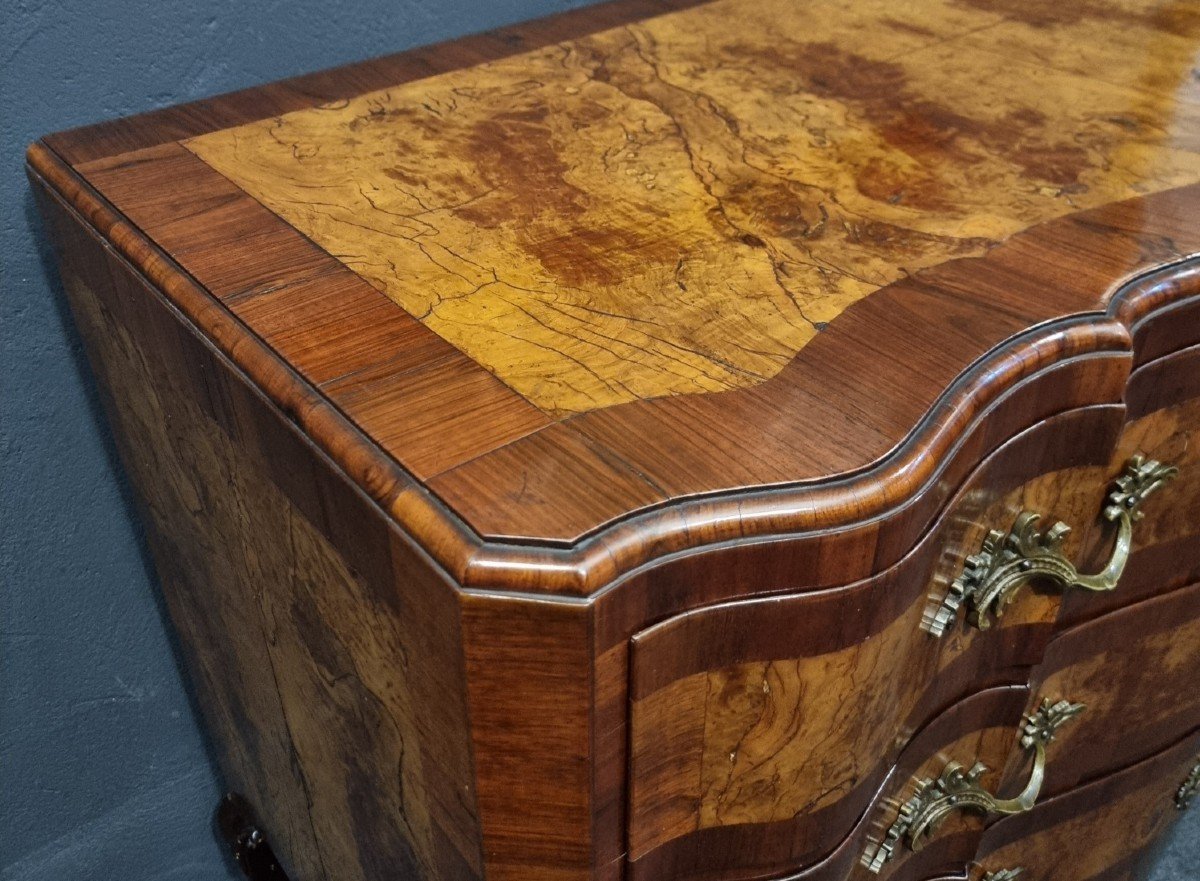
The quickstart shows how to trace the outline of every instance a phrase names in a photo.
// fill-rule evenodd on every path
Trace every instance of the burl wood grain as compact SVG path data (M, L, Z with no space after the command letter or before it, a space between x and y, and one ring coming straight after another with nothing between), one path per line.
M126 468L137 487L169 611L179 633L207 723L217 739L224 780L254 802L276 852L295 879L404 877L463 881L483 877L461 664L456 664L457 611L451 586L434 576L355 496L291 441L271 442L280 430L257 398L168 314L150 292L50 202L47 206L73 244L66 256L64 282L102 387ZM275 468L291 473L289 490L303 495L303 506L273 481Z
M1194 382L1200 374L1200 347L1163 359L1171 372L1169 378L1156 371L1152 378L1158 381L1155 391L1174 405L1163 407L1150 407L1150 412L1136 413L1126 426L1113 457L1114 464L1139 452L1178 467L1179 473L1165 491L1168 504L1147 506L1143 518L1136 526L1141 545L1167 544L1200 531L1200 387L1192 389L1179 388L1177 384ZM1133 388L1130 397L1131 406L1143 407L1146 398Z
M479 77L532 49L531 64L563 47L635 39L637 18L689 3L684 0L625 0L564 17L46 138L30 150L29 163L338 464L464 586L586 595L653 559L730 540L787 535L896 516L935 489L932 464L953 456L982 421L997 441L1060 408L1120 400L1122 382L1090 386L1096 399L1046 403L1031 390L1023 405L1026 421L1006 429L983 415L1017 385L1052 366L1091 353L1126 354L1141 364L1197 342L1200 234L1195 226L1200 184L1155 192L1160 165L1115 160L1086 174L1125 176L1133 198L1024 227L978 257L956 257L903 275L839 313L769 380L716 394L670 394L572 414L540 409L181 144L301 111L321 116L368 93L411 94L423 76ZM856 56L843 77L827 52L762 53L762 85L738 82L737 95L766 94L786 67L790 91L750 116L809 99L819 108L843 105L855 132L887 132L889 146L921 160L899 168L915 187L883 212L915 211L920 182L946 171L965 152L984 170L996 156L1019 157L1023 180L1003 194L1090 205L1082 191L1050 196L1035 191L1068 140L1093 159L1094 137L1115 125L1122 145L1157 139L1167 154L1191 137L1195 91L1189 76L1195 17L1184 7L1138 8L1065 0L1049 15L1037 4L1006 5L999 15L958 3L903 11L872 2L850 11L817 2L802 31ZM1009 100L958 107L962 95L947 87L948 118L927 94L932 73L908 69L953 47L993 65L989 34L1037 88L1009 93L1060 97L1050 86L1064 75L1154 103L1146 119L1172 119L1177 127L1152 130L1137 116L1071 116L1086 100L1043 110L1047 123L970 129L1006 111ZM641 86L665 92L694 154L722 172L732 134L666 85L690 74L653 53L663 76ZM695 75L724 89L750 49L727 37ZM859 245L885 263L910 243L916 226L874 224L880 241ZM885 96L841 94L874 75L893 64L905 75ZM780 215L772 184L739 165L735 172L750 177L765 222ZM855 175L859 142L849 136L826 147ZM951 173L946 189L980 218L972 193ZM470 174L505 174L512 166L484 160L470 163ZM623 88L643 63L621 52ZM714 181L714 192L735 209L745 198L717 192L736 176ZM984 96L1006 73L974 78ZM972 34L958 26L982 17L996 22ZM950 58L946 76L957 83L962 65ZM752 247L738 239L719 254ZM582 234L562 247L587 248ZM880 200L858 191L837 198ZM1056 141L1042 151L1047 126ZM517 266L536 261L514 251ZM822 228L817 240L843 233ZM586 144L585 128L569 136ZM752 142L764 154L774 142Z
M952 1L906 7L898 24L889 4L722 0L508 58L198 137L185 145L542 410L558 416L656 396L717 391L756 384L776 373L849 304L890 283L953 258L977 256L1023 229L1061 215L1200 180L1200 93L1187 71L1200 23L1182 5L1172 14L1113 9L1120 24L1059 16L1053 37L1015 11Z
M960 679L985 670L985 678L1020 664L1022 652L1011 648L998 658L978 647L953 669L948 669L963 651L935 643L919 629L924 602L917 602L883 631L858 644L812 656L743 664L685 678L634 704L631 717L632 741L630 857L635 860L674 838L706 828L819 819L821 810L850 797L860 808L930 709L939 707L960 688L972 689ZM818 611L781 605L773 611L786 621ZM830 846L849 829L827 823L822 833ZM1016 628L1035 647L1040 641L1037 626ZM840 812L849 820L858 814L848 808Z
M1002 769L1009 756L1023 753L1018 744L1018 719L1004 724L997 723L967 732L913 763L890 786L886 796L874 805L867 841L873 844L880 841L896 818L901 804L913 794L917 781L936 779L951 761L971 768L977 761L988 767L978 782L989 792L1000 791ZM845 875L846 881L873 881L877 879L913 879L926 877L929 862L939 860L945 869L972 853L970 845L978 842L988 817L974 811L961 811L950 814L935 833L934 841L944 846L933 845L915 853L906 846L900 847L895 856L877 873L869 872L861 862ZM951 843L949 860L942 854L946 843Z
M718 1L680 16L633 22L686 0L624 0L567 17L47 138L28 154L35 183L46 192L85 339L108 394L124 458L144 499L163 582L231 781L251 797L298 877L556 881L861 877L861 850L885 829L912 774L978 755L1019 784L1016 726L1041 680L1102 692L1096 651L1126 667L1150 656L1180 682L1188 665L1165 632L1191 633L1178 588L1198 578L1200 233L1197 153L1196 12L1186 4L957 2L912 5ZM1029 506L1077 527L1066 550L1090 571L1111 551L1112 529L1097 516L1110 481L1133 450L1181 463L1184 474L1146 506L1122 589L1104 597L1025 590L994 630L927 637L919 623L984 536ZM1108 772L1177 735L1190 706L1150 691L1141 705L1148 722L1116 745L1097 735L1055 757L1058 786ZM892 881L956 874L976 853L982 825L968 817L889 870Z
M808 881L836 881L877 877L864 872L859 861L866 847L884 833L915 777L940 772L947 760L975 757L998 770L1012 750L1022 707L1029 698L1026 687L1008 683L984 689L942 711L912 739L884 779L868 783L864 799L849 804L846 800L788 822L718 827L702 830L690 840L676 840L630 864L627 877L660 881L694 878L698 879L793 878ZM962 816L947 825L946 832L918 857L900 853L883 877L922 879L947 860L963 862L974 854L982 826L980 817ZM999 770L988 772L989 784L998 781Z
M1180 471L1156 502L1147 504L1134 530L1134 550L1117 590L1107 594L1090 594L1084 591L1071 591L1065 597L1059 624L1073 625L1200 579L1200 392L1186 387L1200 366L1195 348L1168 355L1134 371L1127 397L1130 416L1113 451L1107 470L1115 474L1132 455L1140 454L1176 465ZM1082 571L1100 571L1112 553L1114 529L1102 520L1084 515L1082 520L1066 522L1087 536L1074 559ZM1075 492L1084 484L1068 483Z

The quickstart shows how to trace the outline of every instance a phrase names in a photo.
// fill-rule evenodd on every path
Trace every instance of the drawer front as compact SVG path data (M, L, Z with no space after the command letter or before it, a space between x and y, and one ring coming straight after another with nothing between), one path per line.
M1095 811L1074 792L1110 777L1121 780L1155 776L1148 763L1164 754L1193 739L1200 725L1200 584L1195 584L1137 604L1067 630L1049 644L1045 659L1034 673L1030 694L1040 699L1066 697L1085 708L1046 745L1045 777L1038 804L1028 816L1050 816L1050 804L1083 804L1080 817L1054 835L1079 835L1077 845L1100 837L1113 838L1080 864L1083 874L1061 874L1058 866L1044 874L1029 871L1052 834L1010 847L969 872L947 873L942 881L1010 881L1004 872L1021 868L1020 881L1033 881L1037 878L1134 878L1140 852L1171 817L1142 798L1126 808L1113 806L1113 816ZM1014 751L1001 786L1009 791L1030 775L1027 759ZM1170 777L1165 785L1154 781L1158 799L1167 788L1175 794L1186 775ZM1103 823L1130 823L1130 831L1113 836ZM1017 819L1003 819L997 825L1001 831L1016 828ZM1013 851L1035 855L1010 860ZM985 841L983 849L1000 847Z
M1005 612L1004 625L987 632L961 625L939 640L926 630L931 608L992 524L1028 507L1095 514L1111 478L1104 464L1087 463L1097 437L1108 437L1100 462L1107 461L1119 426L1107 408L1091 408L1053 419L1006 444L976 472L913 551L893 568L874 578L841 588L716 605L673 618L634 637L631 653L630 760L628 834L631 878L759 877L819 862L852 830L915 732L942 708L991 684L1025 682L1052 635L1061 600L1057 593L1031 591ZM1086 538L1082 533L1067 539L1067 552L1077 552Z
M983 626L999 625L1002 613L1029 601L1029 594L1051 591L1063 594L1059 628L1085 621L1200 579L1200 397L1177 399L1171 384L1149 387L1137 382L1131 392L1130 414L1105 468L1079 467L1058 472L1052 481L1059 494L1024 500L1022 508L993 507L979 516L978 525L989 527L988 540L967 548L971 555L963 575L946 591L939 611L951 632L966 619L980 619ZM1191 350L1144 367L1170 379L1184 369L1200 372L1200 350Z
M844 587L719 604L676 616L634 637L631 645L627 838L631 878L650 877L639 866L652 866L662 878L702 877L711 865L709 841L741 829L743 842L723 857L724 877L761 877L766 868L794 870L824 858L849 832L911 738L939 710L990 684L1028 681L1055 632L1097 620L1095 627L1061 641L1033 680L1052 691L1078 685L1096 738L1078 735L1080 761L1061 765L1047 784L1056 792L1145 754L1185 727L1188 709L1178 700L1162 708L1161 692L1179 688L1188 674L1180 639L1195 639L1190 610L1144 612L1164 627L1178 623L1174 637L1152 629L1148 618L1140 634L1123 645L1112 634L1130 626L1109 618L1120 608L1163 594L1200 577L1200 399L1186 377L1200 366L1200 351L1191 348L1143 365L1131 380L1126 420L1101 406L1055 416L1003 445L974 472L911 552L878 576ZM985 602L987 578L975 578L976 596L962 594L980 564L989 534L999 552L1022 546L1017 525L1025 513L1040 515L1023 536L1033 572ZM1092 677L1096 665L1120 670L1139 719L1121 752L1103 738L1113 738L1111 697ZM1155 488L1140 498L1123 535L1119 517L1110 517L1116 484L1136 455L1164 466L1142 483ZM1137 692L1139 657L1172 665L1154 689ZM1084 590L1061 573L1086 576L1107 572L1114 577ZM1109 646L1108 660L1097 658L1097 645ZM1089 752L1082 744L1108 744Z
M1036 692L1050 696L1067 696L1086 705L1086 711L1047 748L1050 760L1046 783L1047 794L1062 792L1154 754L1200 725L1200 584L1194 584L1107 615L1071 629L1056 637L1034 677Z
M1022 710L1030 698L1026 686L1009 684L979 692L945 710L914 736L878 784L868 785L862 802L848 798L790 821L711 827L668 844L631 865L630 878L660 881L683 878L723 881L727 879L784 877L801 881L865 881L925 876L933 868L963 865L974 853L984 829L984 817L964 812L945 819L937 839L919 853L897 848L896 856L877 873L864 865L864 855L886 836L901 804L911 796L915 781L940 775L950 762L960 759L982 762L987 767L978 784L993 789L1001 783L999 769L1017 746Z
M981 855L970 877L981 881L990 874L1022 869L1018 881L1139 881L1146 877L1146 858L1149 847L1182 815L1181 788L1200 762L1200 733L1195 733L1153 757L1119 772L1045 802L1028 814L1003 820L989 829L981 845Z

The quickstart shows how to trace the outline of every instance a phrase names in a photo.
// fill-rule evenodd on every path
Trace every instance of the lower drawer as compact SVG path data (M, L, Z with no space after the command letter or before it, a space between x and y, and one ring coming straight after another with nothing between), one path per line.
M1044 659L1035 672L1033 693L1055 699L1068 698L1087 707L1069 726L1065 726L1047 747L1048 764L1043 798L1061 793L1156 753L1190 731L1200 728L1200 595L1200 582L1112 613L1066 631L1051 642Z
M989 779L987 768L995 767L996 756L961 750L945 751L883 801L866 854L872 872L884 878L925 878L924 868L963 862L961 855L976 852L960 814L987 815L987 821L1019 808L1011 803L1000 807L991 799L1010 800L1025 787L1036 805L1154 756L1200 728L1200 584L1195 584L1106 615L1065 631L1050 643L1043 661L1034 669L1025 709L1027 720L1056 706L1061 708L1061 718L1039 759L1023 740L1000 759L1006 769L999 779ZM967 773L977 766L982 776L961 787L946 776L953 763Z
M887 876L888 881L1144 881L1154 851L1153 845L1186 810L1200 810L1200 731L1196 731L1159 753L1118 772L1048 800L1027 813L1002 819L980 833L974 824L955 824L919 854L902 858ZM861 840L857 834L846 841L827 861L797 875L787 876L787 881L859 881L871 877L854 858Z
M1157 755L1119 772L1042 803L1031 812L1003 820L988 829L980 846L981 857L967 878L999 881L1020 868L1019 881L1137 881L1146 877L1146 855L1151 846L1181 814L1186 800L1186 782L1195 774L1200 756L1200 732L1196 732Z

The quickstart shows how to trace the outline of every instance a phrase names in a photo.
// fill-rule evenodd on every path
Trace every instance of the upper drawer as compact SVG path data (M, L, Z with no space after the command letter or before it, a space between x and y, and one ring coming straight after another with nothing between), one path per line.
M742 830L738 847L722 850L722 870L729 877L757 878L813 863L837 845L860 817L912 735L941 708L981 688L1004 682L1024 682L1054 632L1062 591L1032 585L1013 603L977 617L986 625L1003 612L1003 626L986 631L967 624L961 609L937 639L930 632L939 604L991 527L1009 524L1027 509L1084 526L1055 543L1065 560L1086 558L1092 543L1113 555L1115 527L1100 518L1119 468L1083 459L1097 433L1116 432L1108 408L1088 408L1056 417L1005 444L975 472L913 551L890 569L871 579L835 589L719 604L677 616L634 636L631 655L629 854L632 878L701 878L712 865L709 841L721 830ZM1143 504L1146 510L1169 505L1170 484Z

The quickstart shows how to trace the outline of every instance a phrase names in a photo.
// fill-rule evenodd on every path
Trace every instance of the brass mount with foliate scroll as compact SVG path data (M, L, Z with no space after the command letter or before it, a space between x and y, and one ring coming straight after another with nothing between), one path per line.
M1118 534L1110 560L1103 570L1095 574L1082 574L1065 556L1061 548L1071 528L1060 520L1044 531L1037 529L1041 514L1026 510L1019 514L1008 533L993 530L987 535L980 552L966 558L963 570L937 608L925 617L923 627L936 638L947 634L961 606L967 606L967 622L981 630L988 629L1026 584L1036 579L1046 580L1067 589L1078 588L1095 592L1108 592L1116 588L1132 552L1133 525L1143 517L1140 507L1145 499L1175 477L1179 470L1137 454L1129 460L1122 475L1117 479L1103 511L1103 518L1118 524Z
M1006 815L1024 813L1033 808L1040 794L1045 777L1046 747L1054 738L1059 728L1084 711L1085 705L1062 700L1055 702L1045 699L1035 712L1026 717L1022 726L1020 743L1023 749L1034 751L1033 765L1029 781L1019 795L1011 799L1000 799L982 787L979 781L989 768L978 761L969 769L957 762L949 762L937 779L925 778L916 781L913 794L900 806L898 815L880 842L869 846L862 858L863 865L873 873L879 873L885 864L893 858L901 844L906 844L913 852L920 851L949 815L958 811Z
M1020 867L1013 867L1015 868L1003 869L988 873L983 877L982 881L1013 881L1024 873L1024 868Z

